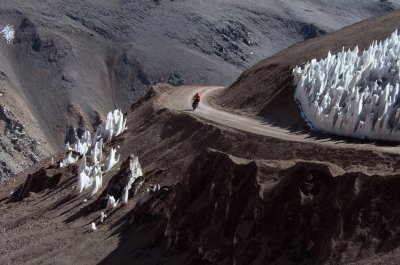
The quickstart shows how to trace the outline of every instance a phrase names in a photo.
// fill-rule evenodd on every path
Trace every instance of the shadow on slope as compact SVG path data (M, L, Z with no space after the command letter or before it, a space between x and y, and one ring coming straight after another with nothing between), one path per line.
M127 265L149 249L136 246L137 237L145 235L150 248L157 249L165 247L174 253L188 253L183 257L186 264L320 264L328 261L341 264L370 258L399 248L397 228L400 218L400 197L397 191L400 187L400 175L376 175L370 176L360 172L346 172L332 164L309 161L262 161L256 162L236 158L220 152L210 150L197 157L190 166L183 180L169 189L161 191L150 199L141 203L132 211L130 221L121 233L120 246L100 264L111 264L115 262ZM162 260L171 261L170 256L163 256Z

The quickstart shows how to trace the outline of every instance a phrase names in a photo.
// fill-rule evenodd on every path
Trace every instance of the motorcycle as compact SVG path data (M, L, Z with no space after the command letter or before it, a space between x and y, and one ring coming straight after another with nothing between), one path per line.
M192 105L193 111L196 110L197 106L198 108L199 102L198 100L197 100L193 100Z

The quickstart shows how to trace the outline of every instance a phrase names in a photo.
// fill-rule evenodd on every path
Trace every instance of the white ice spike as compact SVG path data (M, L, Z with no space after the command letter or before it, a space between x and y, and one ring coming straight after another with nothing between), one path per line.
M119 202L114 200L116 199L112 196L109 196L106 207L106 210L108 210L112 209L116 207L118 203Z
M327 57L318 61L314 58L302 67L294 67L293 72L296 87L295 98L300 103L304 118L316 129L334 134L364 139L400 141L400 92L400 36L396 30L391 36L382 42L374 41L368 50L362 52L356 47L352 50L343 50L335 55L328 53Z
M92 185L93 179L91 176L92 174L93 167L90 167L86 165L86 157L87 156L83 155L81 161L78 171L78 178L77 189L80 194L84 189L86 189Z
M116 154L117 149L112 148L110 152L109 156L106 161L106 172L110 171L114 165L118 163L120 158L120 156L119 154L117 159Z

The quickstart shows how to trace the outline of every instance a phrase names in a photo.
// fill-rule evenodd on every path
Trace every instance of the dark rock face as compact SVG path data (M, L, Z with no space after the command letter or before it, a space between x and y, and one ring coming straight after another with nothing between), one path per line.
M6 180L13 175L16 165L11 163L16 162L15 157L23 157L25 161L22 163L36 163L41 155L43 153L39 149L39 142L32 137L26 129L23 122L17 118L17 117L13 112L0 102L0 127L3 131L0 138L0 148L1 152L0 157L0 161L2 164L0 172L0 179Z
M235 230L242 218L246 219L248 214L247 204L253 202L254 197L245 194L257 194L254 181L257 174L257 165L253 162L248 164L238 165L226 155L218 153L203 157L197 159L202 162L193 164L189 170L191 177L182 183L182 190L176 195L173 207L177 210L173 212L165 230L167 244L172 248L178 250L186 250L197 252L207 261L213 263L219 262L229 257L234 249L234 244ZM193 243L188 247L188 241ZM222 176L217 178L214 176Z
M64 142L65 144L69 143L70 144L74 144L76 142L77 136L75 129L71 124L66 130L65 139L64 137Z
M64 171L57 169L52 165L46 168L42 168L36 172L28 175L26 179L24 184L17 188L14 192L11 198L12 201L19 201L32 196L32 194L37 193L44 191L48 189L52 189L72 176L77 175L77 165L68 166L68 170Z
M303 23L299 23L297 31L303 36L304 40L310 39L313 38L318 37L327 33L325 30L319 28L312 24Z
M247 50L253 46L257 46L260 42L254 37L254 33L244 24L238 21L229 20L218 23L213 23L205 20L201 16L190 18L190 20L197 23L208 30L206 37L202 36L195 36L192 38L186 40L186 43L196 49L208 55L215 55L230 63L241 67L245 65L251 56L251 52Z
M400 187L399 176L369 176L358 172L346 173L334 176L327 165L315 162L297 162L287 168L276 168L248 161L241 161L219 152L211 152L198 157L190 168L186 178L169 191L163 190L135 210L135 221L142 224L152 220L159 220L154 237L156 242L165 242L171 250L190 253L189 264L321 264L328 260L341 264L372 256L376 253L386 252L398 247L396 227L399 225L400 211L392 210L400 208L400 196L397 191Z
M390 11L396 10L394 9L396 8L394 4L388 0L379 0L379 6L383 9L381 10Z
M20 134L23 133L24 126L23 126L19 120L14 117L13 118L13 114L9 112L9 110L5 107L1 105L0 106L0 120L2 120L6 125L6 132L13 134L18 133Z
M185 80L183 78L183 74L179 72L175 72L171 73L168 79L168 84L175 86L179 86L184 84L185 82Z
M120 200L123 194L125 188L131 180L132 176L131 164L134 162L135 158L132 154L122 163L120 168L118 172L111 178L107 185L107 188L103 192L98 198L95 204L101 208L104 208L108 199L108 196L113 196L116 200ZM140 182L144 181L144 177L140 175L132 184L131 182L131 187L129 191L129 197L133 197L136 193L138 188L141 186Z
M107 189L105 189L105 195L108 195L113 196L117 201L122 195L123 191L125 187L128 183L131 175L130 164L130 158L129 158L123 162L117 174L112 177L108 184ZM106 197L104 196L99 196L102 197Z

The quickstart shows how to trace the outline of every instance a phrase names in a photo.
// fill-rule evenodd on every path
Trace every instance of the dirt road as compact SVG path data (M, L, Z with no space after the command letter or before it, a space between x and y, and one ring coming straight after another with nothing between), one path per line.
M399 153L400 149L397 145L380 143L376 144L372 142L363 142L356 140L342 139L333 139L329 136L319 135L317 137L309 133L292 132L283 128L273 126L255 118L235 114L219 109L214 108L210 98L213 94L224 88L215 86L208 87L204 86L182 86L170 90L161 94L158 101L164 107L204 119L213 123L240 130L257 134L281 139L289 141L319 143L323 145L328 145L340 148L350 148L370 150L380 151L394 153ZM197 92L203 97L198 107L194 112L191 107L191 98Z

